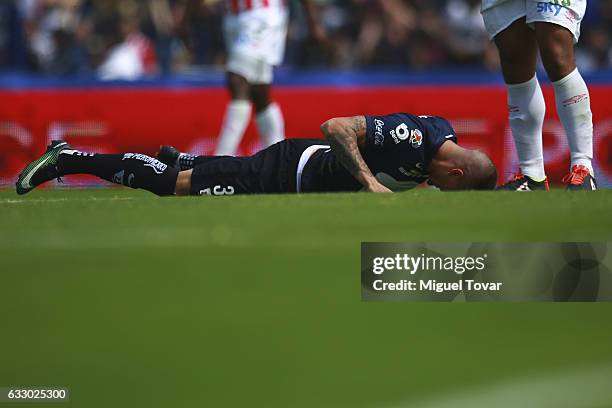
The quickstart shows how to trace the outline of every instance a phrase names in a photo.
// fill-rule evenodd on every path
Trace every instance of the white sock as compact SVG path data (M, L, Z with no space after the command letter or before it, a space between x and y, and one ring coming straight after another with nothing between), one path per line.
M283 115L279 105L276 103L271 103L265 110L258 114L256 120L258 129L262 142L263 147L265 148L285 139L284 128L285 127Z
M245 131L249 123L252 108L250 102L245 100L233 100L228 106L225 115L223 124L215 154L219 156L228 155L232 156L235 155L239 146Z
M553 83L556 101L557 111L566 133L571 152L571 165L585 165L594 177L592 164L593 152L593 124L589 93L587 86L584 80L577 69L564 78Z
M545 111L545 103L541 88L535 75L531 80L520 84L507 84L509 116L510 125L514 139L520 166L523 173L536 181L541 181L546 178L544 166L542 133Z

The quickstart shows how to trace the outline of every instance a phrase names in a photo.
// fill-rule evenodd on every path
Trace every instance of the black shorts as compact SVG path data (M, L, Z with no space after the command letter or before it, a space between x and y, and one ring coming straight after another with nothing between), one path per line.
M298 164L303 152L310 146L324 143L319 139L288 139L267 148L250 157L212 157L208 160L194 167L191 179L191 195L221 195L297 193L296 176Z

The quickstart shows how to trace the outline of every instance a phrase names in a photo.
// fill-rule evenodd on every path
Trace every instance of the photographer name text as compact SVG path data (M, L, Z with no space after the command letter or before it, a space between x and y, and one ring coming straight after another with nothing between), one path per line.
M460 277L467 272L480 272L486 269L487 254L477 257L455 257L427 256L423 254L416 256L411 256L407 254L397 254L391 257L377 257L372 260L372 271L374 275L380 276L389 271L402 271L412 276L418 273L429 272L451 272ZM501 291L502 282L482 282L471 279L461 279L454 281L441 281L433 279L404 279L393 282L389 282L382 279L377 279L372 283L372 287L376 292L387 291L432 292L438 293L464 291L493 292Z

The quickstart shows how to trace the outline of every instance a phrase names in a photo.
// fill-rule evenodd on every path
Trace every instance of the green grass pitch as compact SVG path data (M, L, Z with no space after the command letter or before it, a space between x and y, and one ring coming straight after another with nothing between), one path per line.
M146 193L119 189L45 190L20 198L11 191L0 191L0 386L70 386L72 407L387 407L572 406L576 394L581 398L580 407L597 408L612 406L612 390L607 383L612 376L612 304L555 304L533 303L501 304L367 304L360 301L359 251L361 241L560 241L612 239L612 191L578 194L561 192L519 194L489 193L443 193L422 190L392 195L363 194L160 199ZM488 396L498 403L484 402Z

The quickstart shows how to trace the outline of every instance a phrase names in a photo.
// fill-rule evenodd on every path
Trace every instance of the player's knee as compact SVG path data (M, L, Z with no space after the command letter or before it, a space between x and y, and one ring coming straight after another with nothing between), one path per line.
M227 78L227 85L233 100L248 100L250 97L250 85L247 80L243 77L239 75L231 73L228 73Z
M542 61L546 71L551 81L557 81L563 78L572 72L575 68L575 62L573 55L559 49L550 49L547 51L541 53L542 57Z
M271 103L270 90L269 85L256 85L251 87L251 93L250 97L255 109L256 113L260 113L267 109Z
M251 100L253 104L256 113L258 114L264 111L270 106L271 102L270 98L266 96L263 96L260 95L256 96L252 96Z
M573 71L575 67L573 36L569 31L561 27L551 29L541 30L537 33L538 44L543 64L551 80L556 81L564 77Z
M251 100L253 104L256 114L258 114L264 111L270 104L271 103L267 100L263 100L258 98L253 97Z

